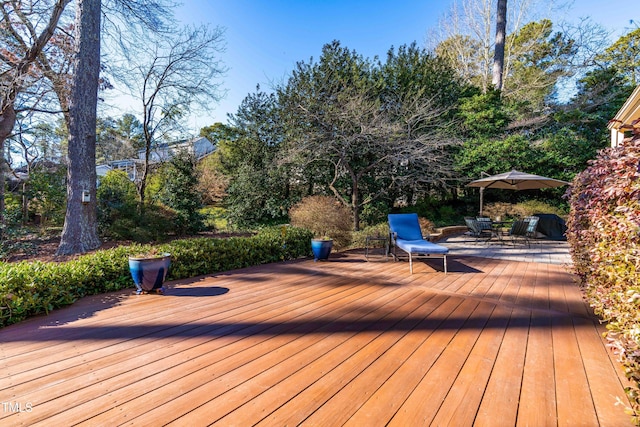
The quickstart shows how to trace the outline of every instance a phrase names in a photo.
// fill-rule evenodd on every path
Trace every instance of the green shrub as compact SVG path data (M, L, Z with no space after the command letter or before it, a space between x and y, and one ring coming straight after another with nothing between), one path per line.
M155 203L146 205L143 214L137 220L135 229L131 238L134 241L142 243L154 241L159 242L165 240L171 235L177 233L174 224L175 214L175 210L160 204Z
M387 215L389 212L389 206L393 202L378 200L367 204L363 205L360 213L360 219L361 225L368 226L373 226L387 221Z
M174 226L175 212L170 208L157 204L147 204L142 215L138 214L136 210L130 215L114 216L111 223L107 228L103 230L103 234L114 240L128 240L140 243L159 242L166 241L171 235L175 235L176 231Z
M434 225L436 224L439 226L445 226L454 224L458 223L461 218L460 213L452 206L448 205L441 205L434 211L433 217Z
M141 243L156 241L162 241L168 235L175 232L176 212L171 209L160 204L146 204L141 215L139 211L139 204L137 200L137 191L134 183L130 181L126 173L120 170L111 170L101 180L97 190L97 213L99 230L101 234L115 240L130 240Z
M502 103L500 91L496 90L490 90L484 93L478 93L466 98L462 98L460 104L459 113L463 122L463 127L469 136L493 136L497 135L505 129L509 120L507 112Z
M352 233L352 241L350 247L353 248L364 248L366 244L366 240L367 236L376 237L388 237L389 233L389 227L387 222L365 227L359 231Z
M633 384L627 391L635 421L640 423L640 141L635 141L614 149L603 150L587 169L575 177L571 189L567 193L571 208L567 223L568 229L567 235L576 272L581 279L588 300L597 314L607 322L607 339L618 352L625 367L626 374Z
M48 312L55 308L70 304L84 296L133 287L128 267L128 256L150 251L152 246L135 244L96 252L65 263L22 262L18 263L0 263L0 327L21 321L30 316ZM265 229L250 237L237 237L226 239L204 238L178 240L161 245L156 249L171 253L172 264L167 279L175 280L255 265L293 259L311 255L309 241L312 236L308 230L282 226Z
M224 230L228 229L227 218L226 220L225 214L226 212L224 208L220 207L211 206L207 206L199 210L201 215L202 215L205 227L210 230Z
M439 227L462 223L463 221L464 213L458 212L455 206L452 206L450 201L443 200L431 197L427 197L418 200L416 204L400 209L399 213L417 213L420 218L428 218L428 220L432 222L435 227ZM432 232L428 230L422 230L426 231Z
M121 170L111 170L101 179L96 191L98 228L101 234L115 238L123 238L122 232L117 231L120 226L118 223L126 223L124 230L132 229L131 225L135 222L137 215L137 194L135 184L131 182L126 172ZM124 238L130 238L129 235Z
M327 196L308 196L292 207L289 213L292 225L296 227L306 228L312 232L316 238L323 238L327 237L333 239L336 247L339 248L347 247L351 241L351 231L353 227L351 210L333 197Z
M39 166L30 172L27 195L30 199L29 206L30 213L39 216L40 225L63 225L66 208L66 169L61 167L51 171L43 166Z
M5 210L3 214L4 220L4 224L0 224L0 228L1 227L5 226L10 228L18 226L22 223L23 215L21 201L17 196L11 193L5 193Z
M160 169L163 184L157 196L162 203L174 211L174 226L179 235L194 234L204 229L203 218L199 211L202 206L202 197L197 188L198 183L197 160L194 155L185 150L181 150L174 155L169 162Z
M199 211L200 204L193 190L195 180L189 159L175 160L168 168L164 175L156 174L153 181L157 189L146 199L152 202L146 204L140 214L136 188L125 172L119 170L109 171L101 180L97 190L98 223L101 234L115 240L130 240L142 243L165 240L169 234L191 234L201 230L204 226L202 220L203 216Z

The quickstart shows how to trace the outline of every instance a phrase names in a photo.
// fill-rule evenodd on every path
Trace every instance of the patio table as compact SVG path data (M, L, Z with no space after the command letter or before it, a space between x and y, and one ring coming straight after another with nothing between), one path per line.
M365 258L368 262L370 255L371 257L370 250L373 249L380 249L385 252L382 254L387 261L389 253L389 240L387 237L377 236L367 236L365 242ZM378 241L378 244L374 243Z
M492 221L492 227L493 233L491 234L496 236L501 243L505 234L511 227L514 221Z

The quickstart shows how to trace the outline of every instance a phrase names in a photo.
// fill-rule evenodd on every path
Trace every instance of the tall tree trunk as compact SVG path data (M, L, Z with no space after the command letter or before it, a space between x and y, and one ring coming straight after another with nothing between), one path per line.
M28 200L27 193L27 181L25 180L22 184L22 225L26 225L28 218L29 198Z
M492 82L496 90L501 91L503 86L504 59L505 53L506 25L507 17L506 19L507 11L507 0L498 0L497 4L496 35L494 57Z
M151 144L150 142L147 142L145 148L145 154L144 163L142 167L142 172L140 175L140 179L137 185L139 200L139 208L138 210L140 215L143 215L145 207L145 203L147 182L149 172L150 168Z
M15 124L16 116L12 101L6 104L4 99L1 107L0 116L0 225L4 225L5 199L5 169L4 142L11 134ZM2 235L3 228L0 226L0 236Z
M360 208L359 189L359 178L356 174L352 173L352 187L351 202L353 213L353 231L359 231L360 219L360 212L361 206Z
M67 206L64 226L57 254L66 254L83 253L99 247L101 243L97 231L96 204L96 178L95 161L97 98L100 66L100 34L101 0L77 0L76 21L76 37L77 49L71 93L70 109L68 159ZM83 192L89 192L89 203L83 203Z
M0 146L4 148L4 141L11 135L16 119L16 115L13 104L13 100L7 99L3 101L0 110ZM4 153L3 148L0 152Z
M151 113L151 106L143 99L144 112L142 126L143 124L143 131L145 146L144 162L142 171L139 182L137 184L139 203L138 211L141 217L144 213L147 181L150 168L151 151L153 142L153 133L151 130L152 126Z

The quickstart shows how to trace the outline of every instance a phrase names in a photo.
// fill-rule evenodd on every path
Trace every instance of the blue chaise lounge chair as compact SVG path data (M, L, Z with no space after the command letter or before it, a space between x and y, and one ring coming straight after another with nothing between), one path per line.
M388 217L390 232L390 242L393 248L392 256L397 260L396 251L396 247L401 249L409 255L410 270L411 274L413 273L412 262L413 257L431 257L443 258L444 262L444 272L447 273L447 267L446 256L449 250L445 247L428 241L423 238L418 220L418 216L415 212L408 214L389 214Z

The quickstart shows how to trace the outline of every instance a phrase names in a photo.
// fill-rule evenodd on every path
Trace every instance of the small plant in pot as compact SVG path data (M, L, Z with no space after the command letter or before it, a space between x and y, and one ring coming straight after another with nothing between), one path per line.
M171 262L170 253L160 253L156 251L151 251L146 253L129 256L129 267L131 275L136 286L136 294L156 292L155 293L165 294L164 282Z
M292 207L289 213L291 224L296 227L306 228L312 231L315 237L311 242L311 246L315 261L326 260L329 256L333 247L337 249L348 246L351 240L352 216L350 209L333 197L327 196L308 196Z

